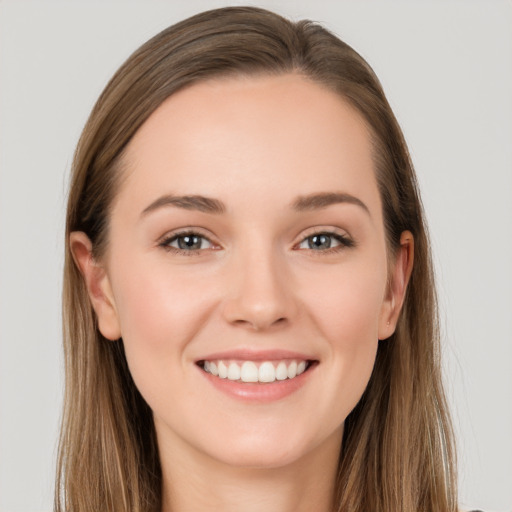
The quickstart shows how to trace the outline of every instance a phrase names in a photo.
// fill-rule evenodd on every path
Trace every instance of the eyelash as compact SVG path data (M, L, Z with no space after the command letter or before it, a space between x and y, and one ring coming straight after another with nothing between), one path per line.
M188 256L198 254L206 249L182 249L178 247L174 247L170 245L173 242L177 241L186 237L196 237L211 244L212 246L216 246L209 238L202 234L196 231L191 230L176 233L166 236L160 241L158 245L168 252L174 252L172 253Z
M215 244L209 238L198 232L191 230L172 234L163 238L158 245L166 251L181 255L190 256L196 255L205 250L212 248L186 249L171 246L170 244L186 237L196 237L211 244L216 251ZM340 244L333 247L329 247L325 249L320 249L316 250L309 247L307 249L313 253L332 254L355 246L355 242L348 236L333 232L327 231L318 231L310 234L302 239L299 243L294 246L294 249L299 250L300 245L316 237L324 236L334 240Z
M320 255L337 253L346 249L351 248L355 246L355 242L351 238L346 235L334 232L322 230L323 231L317 231L310 234L303 238L300 243L294 247L299 247L303 244L311 240L315 237L319 237L323 236L328 237L332 240L329 243L331 246L333 238L338 244L338 245L324 249L319 249L315 250L310 247L307 248L312 254L317 253Z

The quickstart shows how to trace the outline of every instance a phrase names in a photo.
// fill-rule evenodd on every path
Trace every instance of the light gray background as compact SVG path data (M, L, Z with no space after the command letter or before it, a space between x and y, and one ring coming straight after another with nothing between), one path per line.
M461 504L497 511L512 510L512 46L511 38L512 4L508 1L300 1L270 0L257 3L293 18L310 18L323 22L366 57L379 75L408 141L419 176L433 240L441 300L447 380L459 440ZM91 107L112 73L137 46L166 26L196 12L225 4L220 1L30 2L16 0L0 4L0 512L51 511L54 462L62 383L60 332L60 300L63 222L67 177L74 147Z

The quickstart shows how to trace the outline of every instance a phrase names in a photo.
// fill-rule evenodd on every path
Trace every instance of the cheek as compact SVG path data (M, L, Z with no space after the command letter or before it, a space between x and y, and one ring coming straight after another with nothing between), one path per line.
M210 307L209 295L203 288L193 285L198 282L184 271L171 273L165 264L148 265L144 259L131 258L131 260L119 258L116 262L116 269L113 273L113 285L115 301L128 364L135 383L147 401L151 403L153 391L159 389L163 391L179 384L178 378L172 379L187 362L187 348L204 323L203 319Z
M330 368L325 373L324 388L330 390L326 398L325 405L338 403L337 420L344 420L357 403L366 388L372 372L378 346L378 333L379 319L384 297L386 282L386 268L378 261L373 265L352 266L349 273L340 271L337 276L333 276L325 288L327 292L317 296L310 304L313 317L323 336L328 342L325 364Z
M140 344L157 349L160 344L178 343L191 338L201 322L197 320L207 307L208 295L205 291L206 281L195 272L185 268L177 270L166 264L165 257L151 260L143 255L138 257L116 259L116 268L113 273L113 284L116 307L121 325L123 338L136 340Z
M326 336L336 345L341 345L348 349L353 348L357 350L359 345L364 345L366 340L376 340L378 336L379 319L384 301L387 275L385 266L379 258L374 261L363 262L331 272L323 278L320 293L312 294L308 300L315 316L322 328L326 330Z

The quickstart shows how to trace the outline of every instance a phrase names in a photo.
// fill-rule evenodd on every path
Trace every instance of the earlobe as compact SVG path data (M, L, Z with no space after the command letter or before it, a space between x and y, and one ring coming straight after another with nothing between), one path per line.
M70 234L69 244L73 258L81 273L87 288L90 300L98 319L98 328L104 337L111 340L118 340L121 336L121 331L114 299L108 275L104 267L95 260L92 254L92 243L85 233L76 231Z
M408 283L412 272L414 259L414 238L411 232L405 230L401 235L400 242L388 284L387 295L383 304L379 325L379 340L383 340L389 337L394 333L399 316L405 297Z

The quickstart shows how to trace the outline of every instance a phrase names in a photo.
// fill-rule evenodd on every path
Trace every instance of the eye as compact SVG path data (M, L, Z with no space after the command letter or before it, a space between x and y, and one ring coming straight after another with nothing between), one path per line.
M344 247L352 247L354 244L352 240L345 236L338 234L326 232L321 232L319 233L314 233L303 240L298 246L299 249L307 249L317 251L325 251L335 249L340 249Z
M173 250L177 252L192 252L214 248L214 244L204 236L193 232L188 232L186 233L181 233L172 235L164 239L159 245L168 250Z

